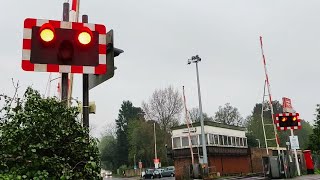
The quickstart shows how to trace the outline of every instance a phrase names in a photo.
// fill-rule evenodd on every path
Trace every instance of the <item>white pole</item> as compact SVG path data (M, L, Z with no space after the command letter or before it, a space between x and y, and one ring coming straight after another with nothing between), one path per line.
M295 149L293 149L294 151L295 157L295 161L297 170L298 176L301 176L300 168L297 154L297 150ZM292 138L294 136L293 129L290 129L291 133ZM292 144L290 145L292 146ZM292 147L290 148L292 149Z
M201 132L202 145L203 151L203 165L204 163L207 167L208 162L207 155L206 143L205 138L206 140L205 136L204 127L204 121L202 109L201 95L200 88L199 76L198 67L198 61L196 61L196 68L197 78L198 92L199 104L200 116Z
M157 158L157 152L156 139L156 135L155 126L155 122L154 124L154 137L155 151L155 161ZM155 166L155 168L158 168L158 162L154 162Z

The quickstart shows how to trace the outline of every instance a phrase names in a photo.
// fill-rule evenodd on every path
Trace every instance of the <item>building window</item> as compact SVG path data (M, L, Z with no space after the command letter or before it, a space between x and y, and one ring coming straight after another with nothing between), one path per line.
M174 138L173 139L173 148L180 148L181 146L181 144L180 137L176 137Z
M223 136L224 142L223 146L224 145L228 145L228 137L227 136Z
M221 135L219 135L219 145L223 145L223 136Z
M235 139L235 137L231 137L232 141L232 146L236 146Z
M240 141L239 143L240 139L239 137L236 137L236 146L240 146Z
M219 136L215 134L214 137L214 139L215 145L219 145Z
M214 135L213 134L209 134L209 144L214 145L215 144L214 139Z
M243 139L244 138L240 138L240 146L244 146Z
M188 137L182 137L182 147L189 146L189 141Z
M231 146L232 144L232 140L230 139L232 139L229 135L228 137L228 145Z
M191 141L192 145L198 145L198 136L191 136Z
M244 146L247 147L247 138L244 138Z

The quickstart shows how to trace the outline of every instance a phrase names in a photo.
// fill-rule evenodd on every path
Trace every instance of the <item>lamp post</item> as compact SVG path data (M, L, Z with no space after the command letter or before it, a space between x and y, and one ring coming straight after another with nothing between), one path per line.
M203 158L203 163L207 169L208 160L207 155L205 136L204 127L204 122L202 108L201 96L200 87L199 77L198 66L198 62L202 61L201 60L201 59L197 54L196 56L192 56L191 59L188 59L188 65L192 63L195 63L196 65L197 82L198 90L199 108L200 114L201 133L202 144Z

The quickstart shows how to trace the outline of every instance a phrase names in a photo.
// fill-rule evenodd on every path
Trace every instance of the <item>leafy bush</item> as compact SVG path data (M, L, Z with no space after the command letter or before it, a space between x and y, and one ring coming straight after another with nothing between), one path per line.
M84 128L77 120L78 113L77 108L73 107L69 108L63 102L59 102L56 98L42 98L38 92L28 87L22 99L14 98L2 95L0 97L4 104L0 111L0 175L0 179L82 179L100 179L100 161L98 148L96 139L90 138L88 134L88 129Z

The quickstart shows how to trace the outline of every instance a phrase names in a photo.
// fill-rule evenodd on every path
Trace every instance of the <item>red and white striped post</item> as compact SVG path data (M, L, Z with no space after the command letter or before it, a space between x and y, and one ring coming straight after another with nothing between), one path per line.
M79 14L79 8L80 0L72 0L71 10L70 12L69 21L72 22L78 22ZM71 72L69 77L70 83L68 89L68 99L70 105L71 103L72 94L73 86L73 75Z
M262 36L260 36L261 53L262 53L263 62L265 74L266 79L265 80L266 85L267 87L269 99L269 103L271 111L273 127L274 129L274 133L276 141L278 153L279 158L280 157L279 140L275 123L274 111L273 110L272 99L270 86L270 82L268 77L268 73L267 69L265 56L264 54L263 47Z

